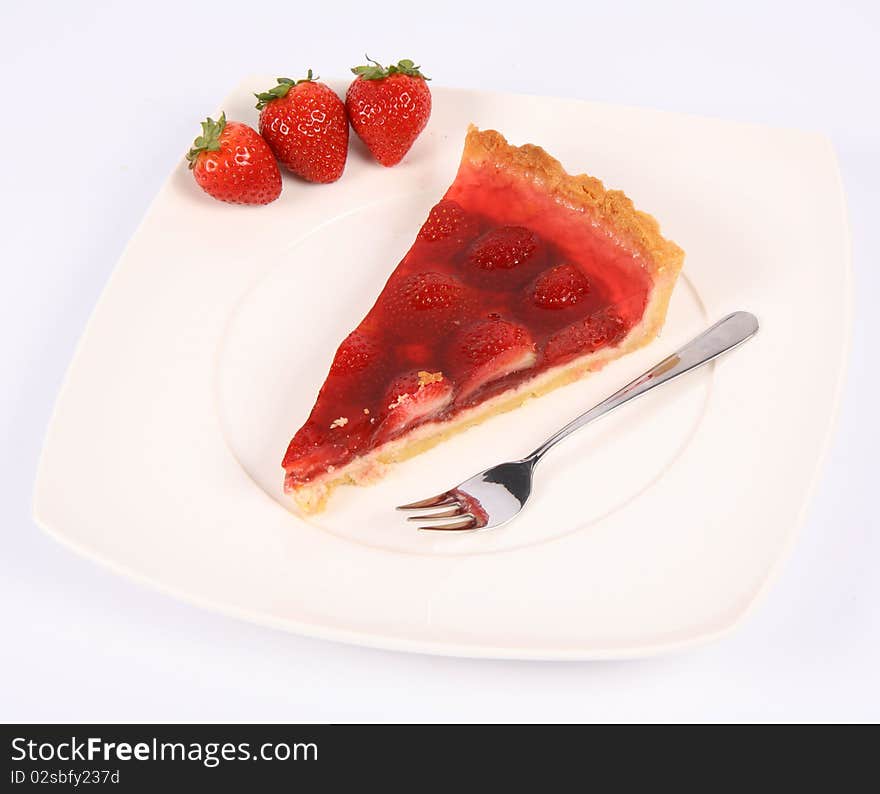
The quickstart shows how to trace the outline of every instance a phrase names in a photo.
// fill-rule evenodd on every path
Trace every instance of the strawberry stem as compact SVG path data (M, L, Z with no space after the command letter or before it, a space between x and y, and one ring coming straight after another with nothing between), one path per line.
M313 75L312 69L309 69L305 78L298 80L294 80L284 77L275 78L278 84L267 91L254 94L258 101L256 105L257 109L261 110L270 102L286 96L291 88L301 83L312 82L320 78L316 75Z
M350 72L365 80L381 80L395 74L402 74L427 80L431 80L420 71L420 66L415 65L414 61L407 59L400 60L397 64L393 64L385 67L365 54L365 58L370 64L353 67Z
M225 111L220 114L219 120L215 121L209 117L205 121L201 123L202 130L202 134L195 139L192 146L186 156L190 169L194 169L199 154L205 151L216 151L220 149L220 136L226 125Z

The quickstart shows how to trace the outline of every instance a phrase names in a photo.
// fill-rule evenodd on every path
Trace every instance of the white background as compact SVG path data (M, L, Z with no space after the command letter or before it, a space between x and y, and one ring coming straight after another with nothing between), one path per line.
M0 398L0 490L0 721L357 721L880 720L880 543L878 539L878 303L880 296L880 114L878 110L880 9L875 2L712 3L650 2L491 3L423 2L333 4L212 1L208 3L21 3L5 9L0 39L2 283ZM383 61L412 56L441 85L553 94L818 130L831 136L839 155L849 202L854 248L856 318L848 381L837 434L806 524L780 579L761 608L743 627L718 643L669 657L636 662L530 663L458 660L382 652L290 636L203 612L124 581L53 543L30 520L31 489L39 450L55 395L84 324L115 262L160 185L198 131L198 123L245 74L301 75L309 66L330 77L361 61L364 51Z

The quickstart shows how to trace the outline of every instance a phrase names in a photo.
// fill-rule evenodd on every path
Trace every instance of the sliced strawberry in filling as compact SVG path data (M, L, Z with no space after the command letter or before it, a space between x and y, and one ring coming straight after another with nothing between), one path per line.
M523 284L543 268L548 254L548 248L533 230L522 226L507 226L492 227L474 240L465 255L461 271L465 279L485 289L494 290L509 290Z
M535 306L543 309L560 310L572 307L586 299L590 292L590 285L588 280L581 270L572 265L564 264L552 268L546 271L539 276L530 295L531 300Z
M452 385L442 372L421 371L406 374L396 379L385 394L382 405L379 410L379 425L376 438L383 440L391 438L408 428L437 416L447 408L452 400L454 391Z
M627 329L625 322L612 306L577 321L557 332L548 339L544 351L545 359L550 363L556 363L595 351L603 347L614 346L625 336Z
M401 335L406 335L413 340L425 335L431 335L450 331L456 326L462 314L476 304L471 290L452 274L429 270L412 273L390 283L381 300L382 305L379 314L384 317L390 326L400 329Z
M458 383L457 401L464 402L485 385L511 374L534 366L537 360L536 346L527 329L504 320L497 315L480 321L462 330L455 340L449 355L452 371Z
M343 342L338 349L330 369L329 377L349 377L372 367L381 356L381 350L375 339L370 335L359 330L355 330Z
M435 249L455 247L459 248L471 240L476 236L478 228L476 220L473 215L466 212L457 202L442 200L433 208L418 234L417 241L432 244Z

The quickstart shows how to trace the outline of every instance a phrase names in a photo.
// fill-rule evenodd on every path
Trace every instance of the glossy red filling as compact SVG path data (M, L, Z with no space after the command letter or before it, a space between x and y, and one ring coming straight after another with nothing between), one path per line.
M644 313L652 282L642 253L598 219L587 216L583 209L567 207L542 190L490 166L464 165L443 200L432 209L414 244L389 279L370 312L339 347L309 419L293 438L283 461L288 489L304 484L425 423L446 420L553 367L621 341Z

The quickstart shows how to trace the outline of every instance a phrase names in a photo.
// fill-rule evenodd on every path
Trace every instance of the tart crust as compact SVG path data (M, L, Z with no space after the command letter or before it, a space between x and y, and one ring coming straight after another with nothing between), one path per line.
M307 514L321 511L334 488L345 483L368 484L383 477L388 466L418 454L462 431L495 415L517 408L525 402L600 369L610 361L646 345L656 337L663 324L673 288L684 261L684 250L661 235L659 224L653 216L638 210L621 190L606 190L601 181L588 175L569 175L557 160L540 147L530 144L512 147L497 130L479 130L471 124L467 133L461 167L489 165L505 172L508 177L533 184L568 208L584 212L584 223L598 223L629 247L642 254L640 258L651 276L653 286L642 318L616 346L604 348L543 372L517 386L447 420L421 425L400 438L392 440L342 466L330 469L307 484L297 486L290 492L298 508Z

